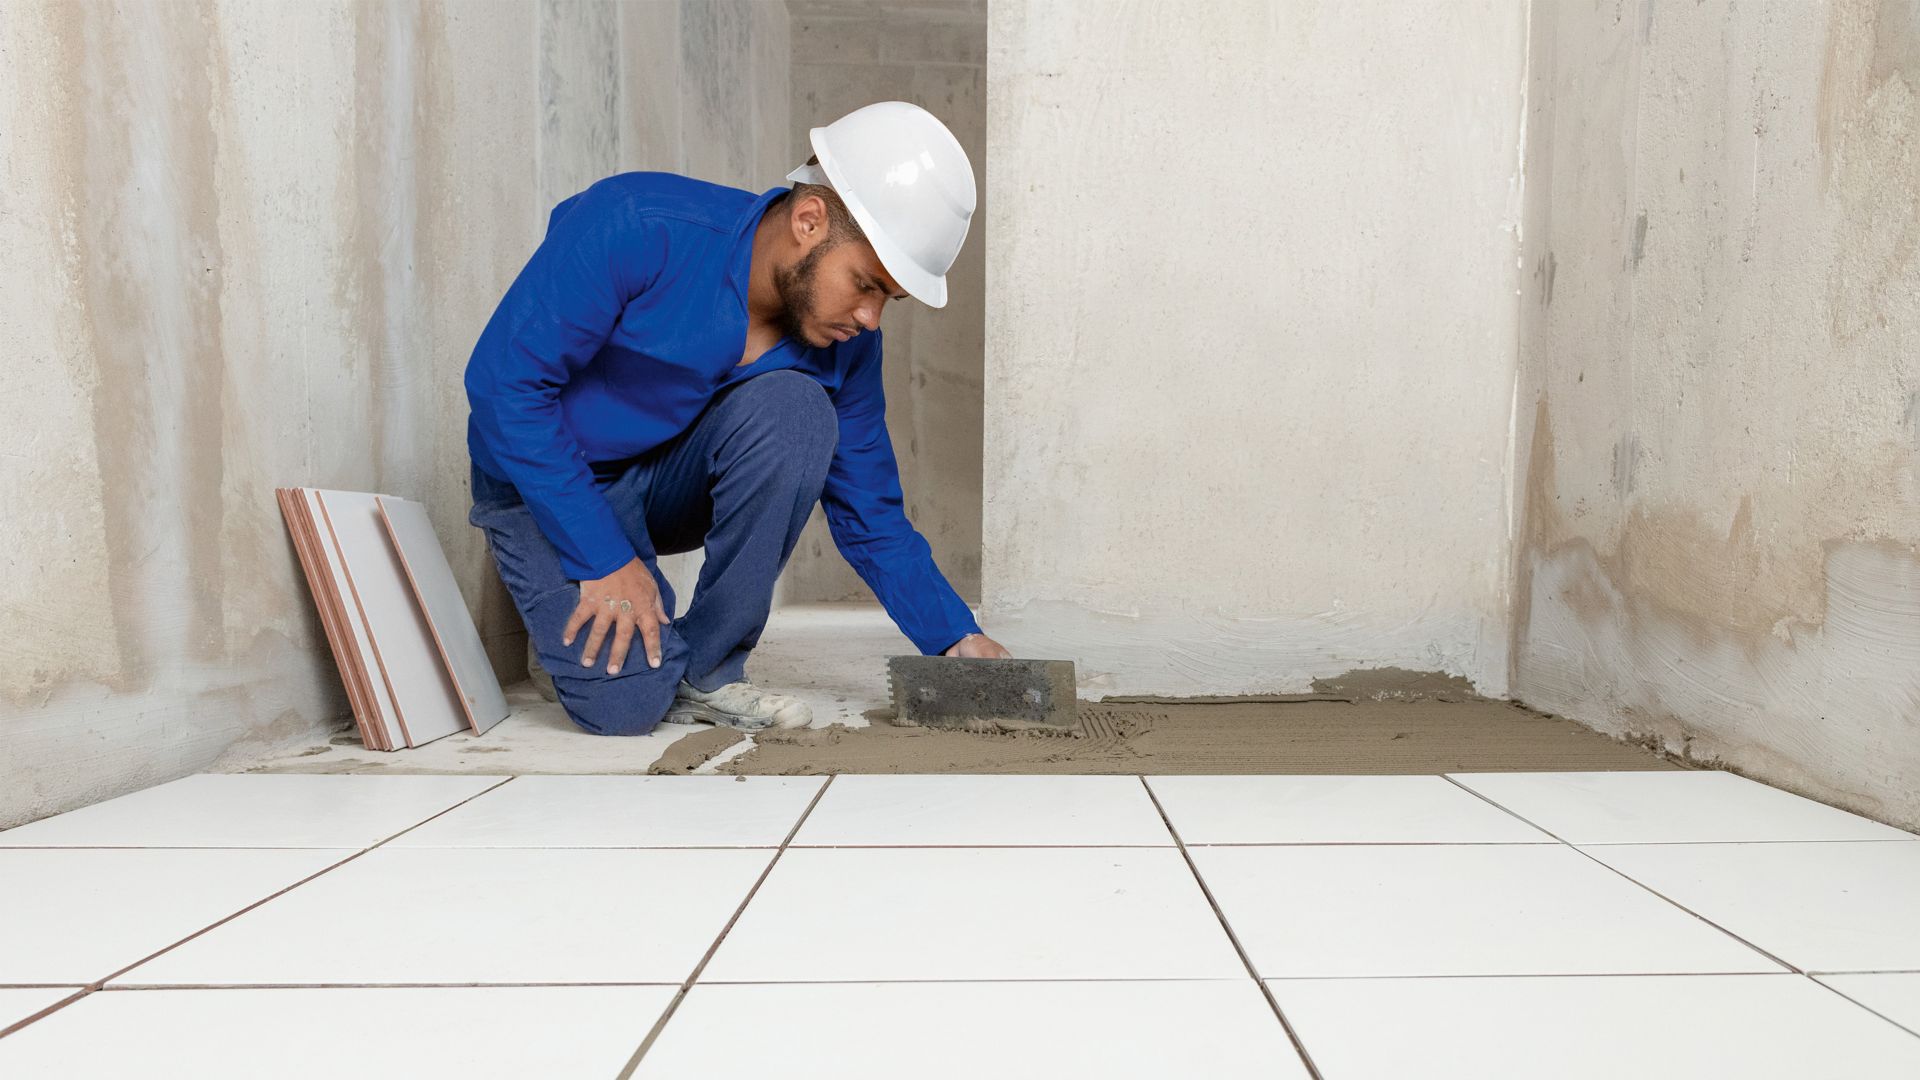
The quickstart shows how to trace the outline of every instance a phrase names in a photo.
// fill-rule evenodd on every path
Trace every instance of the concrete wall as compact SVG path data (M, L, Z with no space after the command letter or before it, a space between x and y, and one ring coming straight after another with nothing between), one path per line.
M986 231L984 201L967 244L949 275L949 305L937 311L911 301L891 304L883 319L889 428L900 463L909 516L929 540L939 564L964 598L979 600L981 533L981 444ZM884 100L906 100L928 108L952 129L971 157L979 180L985 165L987 4L980 0L788 0L792 24L791 112L789 168L811 155L807 132L861 106ZM871 594L834 548L822 516L817 510L781 582L784 602L871 599Z
M1906 0L1763 5L1656 2L1534 5L1524 321L1523 540L1518 548L1513 693L1527 702L1909 827L1920 824L1920 403L1920 6Z
M12 383L0 405L0 827L200 769L235 744L308 736L346 716L346 703L270 494L280 484L383 490L425 501L500 667L518 669L524 634L467 525L462 367L483 322L538 240L552 202L616 167L686 168L724 181L771 186L788 155L786 10L778 4L684 3L87 4L32 2L0 6L0 252L0 329Z
M679 0L675 2L598 2L618 24L622 52L617 117L619 139L610 156L617 166L597 172L585 162L554 202L609 172L639 169L672 171L756 192L782 184L789 169L789 94L790 34L787 7L776 0ZM704 556L698 552L661 559L682 611L693 595ZM566 11L576 7L565 0L550 0Z
M1508 669L1509 431L1517 362L1517 226L1525 7L1496 0L1357 5L1264 2L1116 5L1096 0L995 0L989 30L984 578L987 628L1023 653L1078 658L1088 691L1208 693L1304 689L1312 678L1385 664L1464 675L1487 694L1504 694Z

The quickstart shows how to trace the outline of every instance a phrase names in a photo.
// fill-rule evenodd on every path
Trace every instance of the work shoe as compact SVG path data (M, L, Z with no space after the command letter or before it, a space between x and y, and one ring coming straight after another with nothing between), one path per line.
M682 679L675 700L665 716L666 721L684 723L706 722L748 731L761 730L772 727L795 728L808 726L812 719L811 707L793 697L769 692L744 681L726 684L712 691L700 691Z

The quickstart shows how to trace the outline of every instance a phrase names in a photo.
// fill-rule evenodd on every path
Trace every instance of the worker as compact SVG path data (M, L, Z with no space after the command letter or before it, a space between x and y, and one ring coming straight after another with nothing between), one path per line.
M787 176L793 184L755 194L669 173L626 173L602 180L553 209L545 237L486 325L466 369L474 526L480 527L566 713L588 733L642 735L664 720L709 722L747 730L808 725L806 703L748 682L744 666L768 619L775 583L817 501L823 504L836 546L923 655L1005 658L934 563L929 545L908 520L884 413L880 319L886 302L911 297L938 309L947 302L946 274L963 243L977 199L971 164L956 137L932 114L905 102L878 102L809 133L814 157ZM705 548L693 602L682 615L657 557Z

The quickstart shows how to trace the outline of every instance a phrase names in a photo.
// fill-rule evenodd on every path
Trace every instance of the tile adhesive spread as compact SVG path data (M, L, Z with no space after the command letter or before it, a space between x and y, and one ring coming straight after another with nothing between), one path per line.
M1206 699L1109 699L1081 704L1081 728L1068 734L1030 730L983 733L895 725L885 712L870 713L871 726L762 731L754 735L755 748L718 764L722 774L927 773L1290 773L1323 774L1433 773L1451 771L1668 769L1677 767L1658 753L1513 704L1479 698L1460 680L1393 672L1369 672L1365 681L1317 681L1312 694ZM651 770L656 773L689 773L745 738L732 730L714 728L677 741Z

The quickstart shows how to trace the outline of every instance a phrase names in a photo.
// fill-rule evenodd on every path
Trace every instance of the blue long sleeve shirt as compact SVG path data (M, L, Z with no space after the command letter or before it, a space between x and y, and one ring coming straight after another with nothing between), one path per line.
M516 487L572 578L603 578L640 554L604 498L594 464L634 458L675 438L692 424L717 392L744 379L782 369L802 371L826 389L839 419L839 441L822 497L834 542L905 634L924 653L937 653L980 627L933 560L929 545L906 518L895 456L886 430L879 331L817 349L789 338L743 367L748 317L746 302L754 231L767 208L787 187L758 195L668 173L627 173L603 180L554 208L545 238L487 323L466 369L465 384L471 408L467 443L475 466Z

